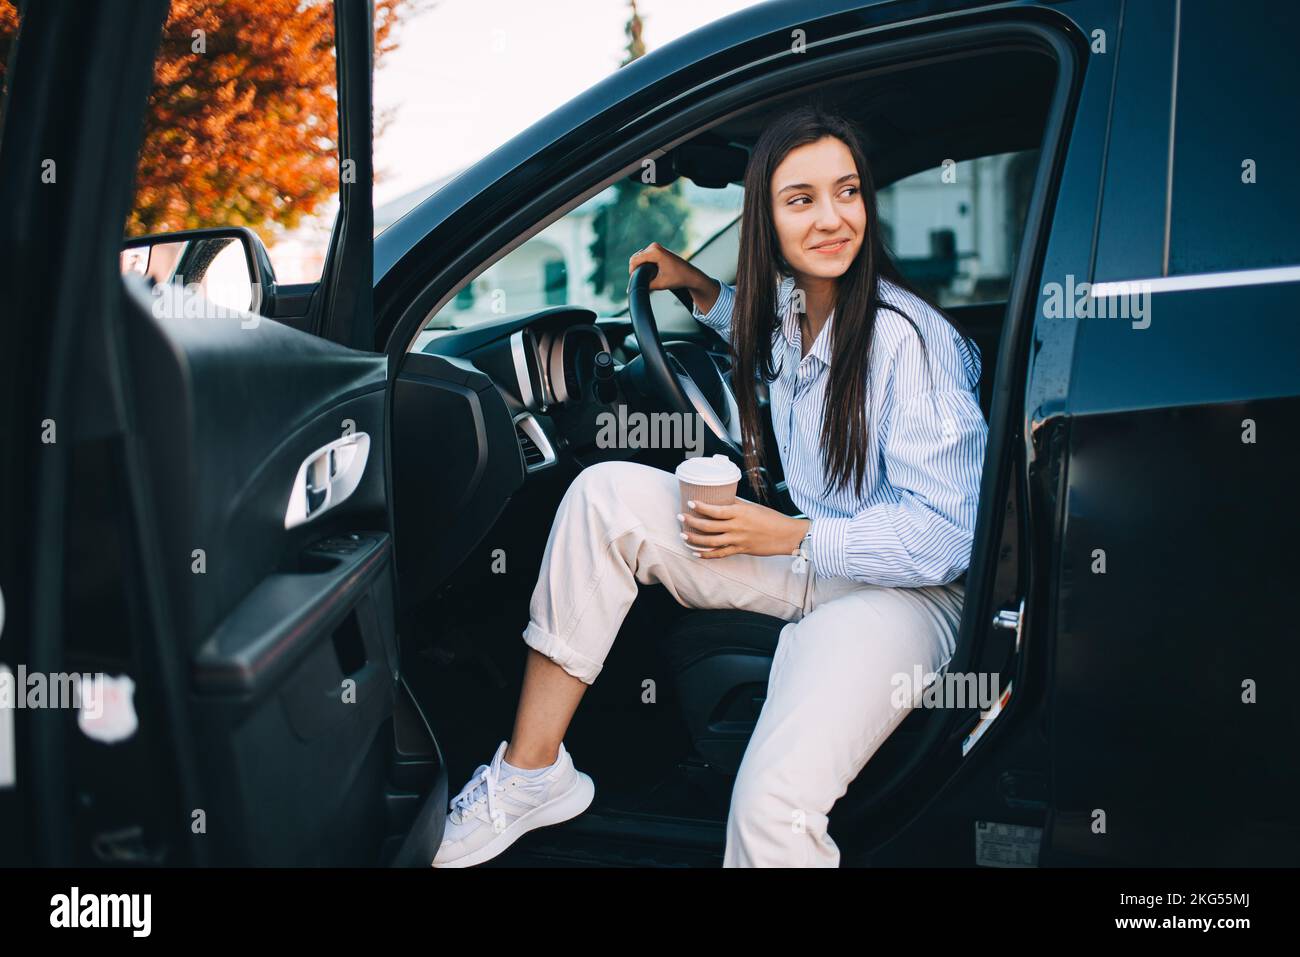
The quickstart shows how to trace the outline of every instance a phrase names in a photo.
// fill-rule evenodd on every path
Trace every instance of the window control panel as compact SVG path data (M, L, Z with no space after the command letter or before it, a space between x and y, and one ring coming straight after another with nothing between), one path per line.
M382 544L386 537L385 533L372 531L355 533L338 533L320 538L302 548L291 570L296 573L315 574L333 572L358 560L367 555Z
M309 546L306 551L318 554L328 554L342 556L349 556L373 543L373 537L357 533L333 536L318 540Z

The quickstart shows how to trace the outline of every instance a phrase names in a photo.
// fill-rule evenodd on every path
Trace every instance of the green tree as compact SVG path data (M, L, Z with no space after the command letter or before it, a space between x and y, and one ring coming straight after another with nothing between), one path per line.
M627 262L636 251L654 242L681 252L688 240L689 206L683 194L681 180L663 187L625 179L614 184L614 198L597 211L593 218L594 238L588 249L595 265L588 281L596 294L606 294L618 304L626 300ZM643 23L634 0L629 0L630 16L625 28L628 39L623 67L644 54Z

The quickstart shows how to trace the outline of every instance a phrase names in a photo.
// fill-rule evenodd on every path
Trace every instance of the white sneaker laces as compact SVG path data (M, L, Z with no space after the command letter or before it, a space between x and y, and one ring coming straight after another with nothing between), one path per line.
M487 811L489 821L495 822L499 812L496 806L493 795L499 785L496 771L490 765L480 765L463 790L453 798L450 804L451 815L455 823L459 823L476 809L479 804L486 798Z
M449 803L450 818L453 823L461 823L466 817L474 814L480 804L486 802L488 821L500 831L505 827L504 812L497 807L494 795L498 789L503 789L499 777L499 767L492 765L480 765L464 788ZM525 782L524 789L534 791L546 785L545 779L539 778L538 780Z

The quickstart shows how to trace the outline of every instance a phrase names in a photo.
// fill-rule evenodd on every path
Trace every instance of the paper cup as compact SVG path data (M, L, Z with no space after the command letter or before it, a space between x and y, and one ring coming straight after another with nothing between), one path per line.
M728 505L735 502L741 471L726 455L718 454L709 457L698 457L685 459L674 471L679 482L679 501L681 514L700 514L690 509L687 503L693 501L716 505ZM684 541L687 547L698 552L713 550Z

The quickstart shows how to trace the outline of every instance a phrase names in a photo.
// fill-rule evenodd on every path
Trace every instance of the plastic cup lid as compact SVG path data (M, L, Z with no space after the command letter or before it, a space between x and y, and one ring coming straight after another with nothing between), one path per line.
M724 454L717 454L707 457L701 456L686 459L676 467L675 473L679 480L693 485L722 485L740 481L741 473L739 467Z

